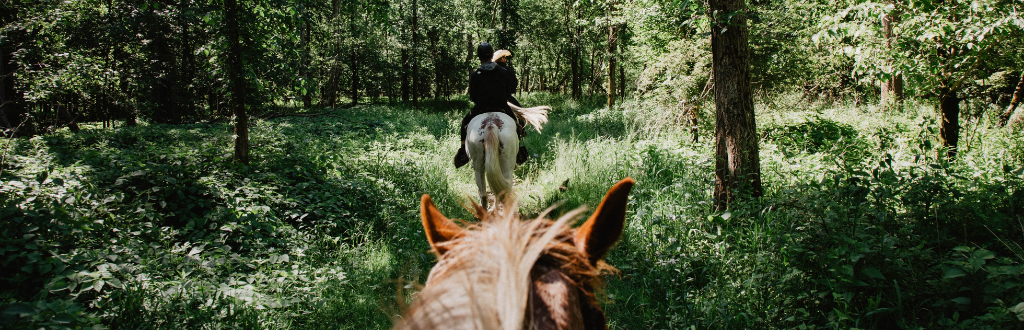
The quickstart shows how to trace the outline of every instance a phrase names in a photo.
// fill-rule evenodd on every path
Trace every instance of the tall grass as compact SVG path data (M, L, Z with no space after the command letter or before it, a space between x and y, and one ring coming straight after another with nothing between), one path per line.
M937 161L934 104L910 100L899 109L806 102L788 93L759 101L757 109L766 197L734 205L726 212L711 212L713 153L710 104L702 107L698 143L676 113L629 99L620 108L605 109L600 98L573 100L555 94L528 94L520 99L527 105L552 105L551 120L541 135L533 132L523 141L533 156L515 172L522 215L531 216L556 203L556 214L598 202L610 185L627 175L636 178L625 235L607 261L621 271L608 277L604 300L611 329L738 328L1019 327L1018 315L1024 315L1022 289L1024 182L1024 137L990 127L990 115L967 120L960 161L949 164ZM477 195L471 169L450 166L458 142L457 125L467 107L465 100L432 103L419 110L403 104L358 106L319 117L287 117L252 123L253 164L240 166L230 161L230 133L226 124L150 125L112 130L88 127L81 133L62 132L26 140L5 140L2 180L3 234L3 286L0 296L4 327L82 327L100 324L115 328L388 328L434 263L419 226L418 196L429 193L442 211L455 218L471 219L461 204Z

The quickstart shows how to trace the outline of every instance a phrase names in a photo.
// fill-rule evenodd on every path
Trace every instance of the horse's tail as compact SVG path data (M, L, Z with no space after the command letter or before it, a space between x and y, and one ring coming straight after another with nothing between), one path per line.
M534 126L537 131L540 132L543 124L547 123L548 119L548 110L553 109L549 106L541 106L529 108L524 108L518 107L511 103L508 103L511 109L516 113L528 124Z
M511 185L504 177L502 172L500 155L501 143L498 134L498 129L491 124L486 130L484 142L485 147L484 164L484 171L486 180L496 198L496 202L502 203L512 189Z

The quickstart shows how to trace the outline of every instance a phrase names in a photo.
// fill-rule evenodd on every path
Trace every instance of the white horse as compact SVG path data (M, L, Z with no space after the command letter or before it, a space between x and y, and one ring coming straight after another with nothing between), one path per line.
M519 141L516 131L516 121L504 113L498 112L490 112L474 116L467 126L467 135L465 143L465 147L473 168L481 202L484 209L488 208L487 185L490 185L498 203L512 196L512 177L516 164L516 157L519 147ZM548 105L529 108L521 108L509 103L510 108L523 119L525 123L534 127L539 134L543 124L547 122L547 112L551 109Z

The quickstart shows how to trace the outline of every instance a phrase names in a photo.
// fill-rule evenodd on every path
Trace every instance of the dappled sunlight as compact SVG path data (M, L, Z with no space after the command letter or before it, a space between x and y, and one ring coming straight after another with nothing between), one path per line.
M113 325L131 326L153 318L160 324L183 323L194 327L248 324L276 327L386 328L402 308L395 294L399 282L411 294L436 260L424 241L415 201L429 193L445 215L473 221L473 215L461 205L477 196L472 170L452 166L461 111L418 112L402 106L371 105L335 110L331 116L284 118L253 122L254 163L243 167L231 162L228 125L152 125L8 140L3 194L21 214L58 220L40 232L67 249L58 256L68 270L62 282L38 282L33 285L89 298L112 308L100 315ZM974 141L955 164L938 164L926 104L909 104L900 112L884 114L873 108L788 103L795 108L762 115L761 161L766 197L733 205L728 211L711 212L714 140L691 141L688 126L665 122L654 131L631 122L658 116L650 109L632 107L613 111L580 100L573 109L562 104L577 102L539 94L523 98L529 102L552 101L553 114L542 135L533 132L523 140L532 154L529 161L516 169L514 183L523 216L531 217L554 204L553 217L600 199L608 185L627 175L636 179L623 238L607 259L622 272L608 279L606 310L611 328L668 324L733 325L781 324L805 305L837 307L827 292L841 292L857 302L869 282L885 296L901 268L925 260L962 260L914 240L941 234L949 247L1001 237L1009 243L961 253L998 267L1019 265L1015 259L982 259L990 254L1013 257L1015 228L1007 225L1020 200L1022 136L981 125L970 126ZM941 275L974 276L967 261L957 270L928 270ZM13 260L30 261L32 250ZM69 303L61 312L85 307ZM901 279L901 290L916 282Z

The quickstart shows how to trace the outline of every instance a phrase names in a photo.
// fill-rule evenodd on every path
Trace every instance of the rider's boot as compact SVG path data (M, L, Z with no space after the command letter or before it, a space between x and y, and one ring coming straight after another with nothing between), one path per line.
M528 158L528 153L525 146L520 143L519 149L517 153L516 160L517 165L522 165ZM517 134L521 143L522 138L526 136L526 131L524 126L518 123L517 124Z
M462 145L457 152L453 160L454 165L457 169L467 164L469 161L468 155L465 150L465 144Z

